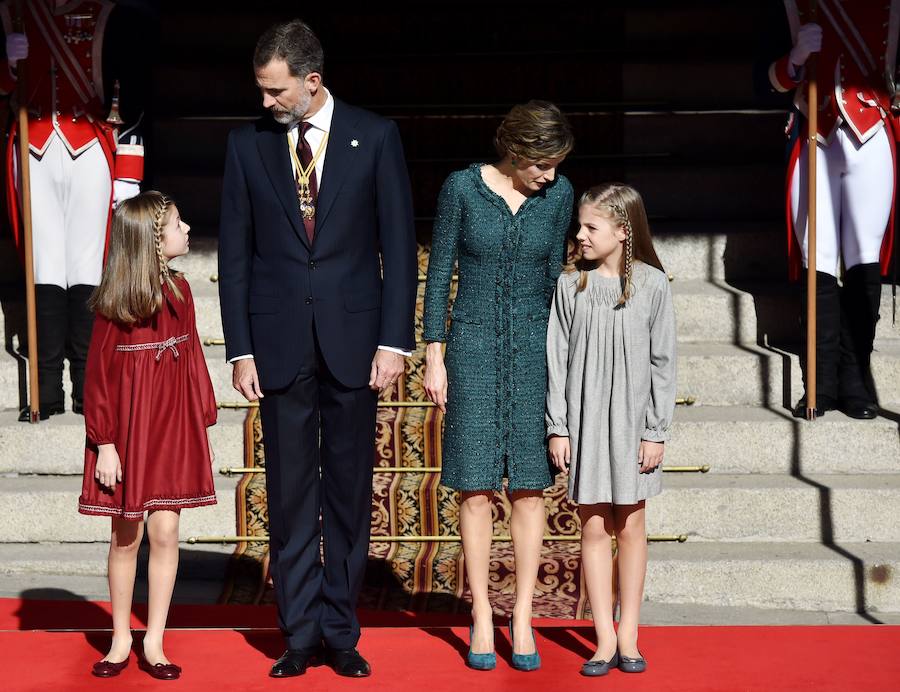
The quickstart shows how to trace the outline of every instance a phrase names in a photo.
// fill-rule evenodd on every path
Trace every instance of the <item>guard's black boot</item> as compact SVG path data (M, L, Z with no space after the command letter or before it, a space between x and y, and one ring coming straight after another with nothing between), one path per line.
M64 398L62 378L68 320L67 295L64 289L55 285L35 284L38 363L37 364L39 384L39 402L40 418L45 421L49 416L64 413ZM29 413L27 407L20 416L20 420L29 421Z
M839 292L836 278L824 272L816 272L816 298L817 302L816 317L816 416L821 417L826 411L836 409L838 400L838 371L840 359L840 324L841 317ZM805 393L808 386L806 357L807 305L806 280L804 276L803 283L801 314L801 332L802 336L800 357ZM806 418L807 401L806 392L793 410L794 417Z
M93 325L94 317L88 306L88 300L96 287L89 285L75 285L68 288L68 317L69 325L66 346L66 354L69 361L70 373L72 384L72 410L76 413L83 413L84 374Z
M878 414L877 396L870 365L882 291L880 265L875 263L854 266L846 271L841 292L841 347L839 373L839 408L848 416L859 419L874 419Z

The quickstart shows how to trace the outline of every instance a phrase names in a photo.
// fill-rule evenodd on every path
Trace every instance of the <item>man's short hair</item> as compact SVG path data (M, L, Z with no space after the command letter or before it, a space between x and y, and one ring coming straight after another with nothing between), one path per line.
M324 73L324 55L319 39L306 23L298 19L289 21L276 24L267 29L258 40L254 54L254 69L261 69L274 59L280 59L286 62L292 76L302 79L311 72Z

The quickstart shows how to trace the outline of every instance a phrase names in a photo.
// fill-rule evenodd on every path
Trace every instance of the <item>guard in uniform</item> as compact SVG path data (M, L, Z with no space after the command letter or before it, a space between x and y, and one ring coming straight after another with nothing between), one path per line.
M38 366L41 418L64 411L62 376L64 357L69 359L74 411L81 413L85 362L94 318L86 306L93 289L99 284L113 205L138 193L143 173L143 142L138 128L142 115L135 97L141 90L123 87L123 105L127 129L116 131L120 121L106 122L111 105L113 80L130 78L127 55L110 55L108 33L117 29L114 22L121 9L109 0L36 0L20 3L22 17L16 17L16 3L6 0L0 3L0 15L6 35L7 61L0 65L0 92L14 94L19 76L18 61L26 59L24 80L29 118L30 169L38 342ZM15 122L7 139L7 199L13 235L20 249L22 241L17 135Z
M887 270L892 248L897 128L891 110L894 104L900 0L818 1L817 22L812 22L806 0L784 0L793 41L792 51L770 65L769 78L776 91L795 91L794 104L801 117L788 126L798 135L791 154L787 180L788 249L792 278L797 279L807 264L807 120L808 107L805 64L812 53L817 53L818 114L816 195L817 199L817 412L838 409L855 418L874 418L879 410L869 365L882 292L881 277ZM797 417L805 417L806 396L794 410ZM806 365L801 355L806 384Z

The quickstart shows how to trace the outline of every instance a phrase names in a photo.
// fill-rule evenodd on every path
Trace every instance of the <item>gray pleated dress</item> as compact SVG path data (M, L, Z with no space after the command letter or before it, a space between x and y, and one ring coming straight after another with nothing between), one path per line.
M568 496L577 504L611 503L628 506L662 492L662 468L650 473L639 473L638 453L641 440L664 442L673 417L676 387L676 328L669 281L663 271L636 261L633 272L633 295L624 306L616 307L622 289L619 278L606 278L591 270L586 290L576 293L578 273L564 273L559 277L550 316L547 335L548 391L546 403L547 435L569 436L571 448Z

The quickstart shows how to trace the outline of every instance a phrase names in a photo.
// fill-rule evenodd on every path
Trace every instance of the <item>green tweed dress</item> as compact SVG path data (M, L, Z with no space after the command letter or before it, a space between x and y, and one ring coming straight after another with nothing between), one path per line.
M428 342L447 341L446 362L449 385L443 444L442 484L457 490L500 490L505 475L510 490L539 490L553 485L553 475L547 455L544 421L547 382L546 337L550 302L565 259L566 237L573 211L573 187L563 175L527 199L514 216L504 199L488 188L481 175L482 164L473 164L467 169L452 173L445 181L438 200L425 294L423 339ZM459 280L448 336L447 317L451 276L457 259Z

